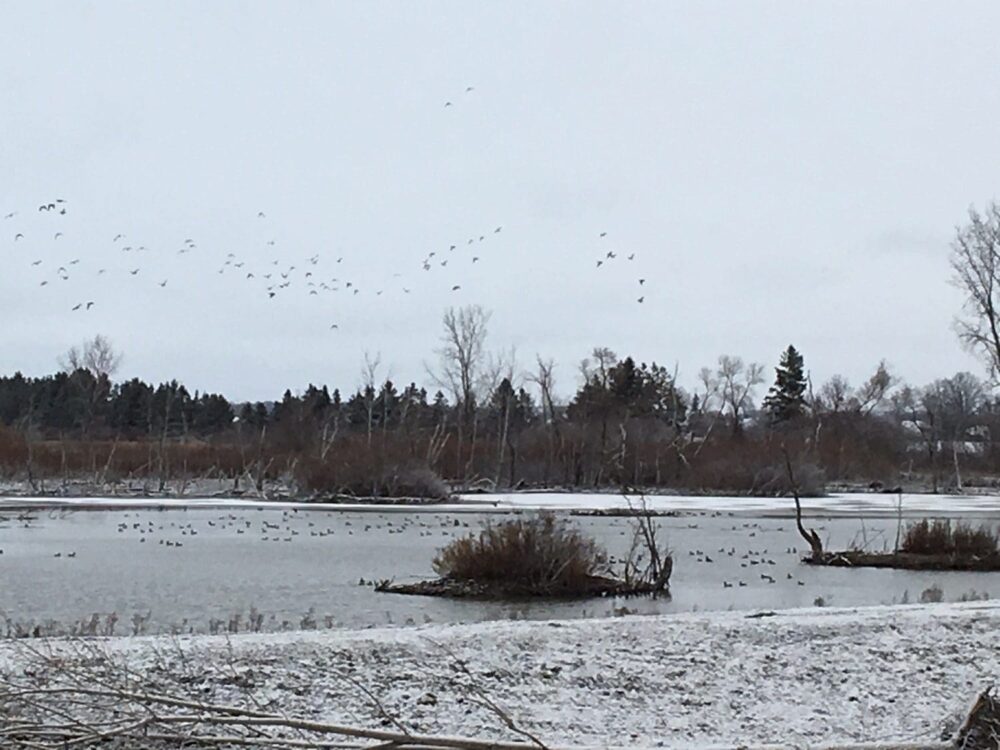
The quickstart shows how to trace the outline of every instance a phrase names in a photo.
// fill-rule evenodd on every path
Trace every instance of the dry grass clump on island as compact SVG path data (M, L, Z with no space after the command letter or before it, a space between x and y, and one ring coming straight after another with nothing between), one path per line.
M940 519L932 521L923 519L907 526L900 547L900 552L924 555L950 555L976 557L988 557L1000 554L1000 541L995 530L984 524L977 528L960 521L954 524L950 521Z
M488 522L477 536L459 538L440 550L432 564L436 574L455 580L516 582L533 588L574 589L586 584L595 577L610 573L607 553L595 542L564 521L559 521L551 513L532 518L512 520L497 524Z

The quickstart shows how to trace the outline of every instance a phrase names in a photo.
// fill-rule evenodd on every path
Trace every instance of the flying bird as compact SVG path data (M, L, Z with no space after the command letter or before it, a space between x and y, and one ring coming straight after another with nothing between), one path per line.
M596 265L598 268L602 266L604 261L602 260L597 260L596 263Z
M631 261L635 259L635 253L632 253L627 256L627 258L630 262Z
M641 287L645 282L645 278L640 278L638 281Z
M599 234L599 237L603 238L607 236L607 232L605 231L604 231Z
M168 280L164 280L158 284L161 287L166 287Z
M48 282L47 280L40 282L40 286L45 286L49 283Z
M32 266L37 266L41 264L42 262L42 260L37 260L31 263Z
M450 107L452 106L452 102L448 101L447 101L444 106L446 107Z
M337 324L333 324L330 326L331 330L334 330L339 329L339 325Z
M452 288L452 292L460 290L460 285L454 285Z
M57 239L63 236L63 233L61 232L56 232L54 236L54 239Z
M86 304L86 310L90 310L94 305L95 303L92 301L91 301Z
M72 311L76 311L81 309L82 305L82 303L79 303L73 307L72 310Z
M467 86L465 90L467 94L468 93L474 91L474 87L470 86Z
M15 241L22 239L23 239L24 235L21 233L17 233L14 238Z
M494 231L495 234L497 234L501 232L502 230L502 226L498 226Z
M125 237L125 235L119 233L114 237L113 242L116 242Z
M644 296L641 296L637 299L638 303L642 304L644 301Z
M259 219L260 218L265 218L265 214L263 211L259 211L257 215Z
M140 269L136 268L138 269L131 270L129 273L134 276L138 274Z
M5 215L3 219L9 219L13 218L16 214L18 212L14 211L16 212L11 212Z
M479 256L473 256L472 261L474 263L478 262L480 260Z

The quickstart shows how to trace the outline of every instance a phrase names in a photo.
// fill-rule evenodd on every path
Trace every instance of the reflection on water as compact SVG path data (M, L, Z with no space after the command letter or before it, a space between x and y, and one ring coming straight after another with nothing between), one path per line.
M949 602L973 591L1000 593L1000 573L953 573L809 567L798 562L804 547L791 520L701 513L661 519L675 560L671 601L649 599L490 603L380 594L358 580L413 580L434 575L430 564L436 550L452 538L475 531L486 516L432 512L347 512L241 508L236 509L35 512L27 523L9 512L0 524L0 614L14 622L58 621L67 629L73 623L118 613L117 633L131 632L133 615L150 615L146 632L226 630L235 614L240 614L240 629L246 629L253 609L265 630L306 627L359 627L410 623L607 616L625 611L643 613L812 606L818 598L832 607L918 601L921 592L936 584ZM892 547L897 530L894 518L818 518L811 521L829 548L842 548L854 543L878 550ZM579 517L573 521L604 544L612 556L624 556L630 540L627 518Z

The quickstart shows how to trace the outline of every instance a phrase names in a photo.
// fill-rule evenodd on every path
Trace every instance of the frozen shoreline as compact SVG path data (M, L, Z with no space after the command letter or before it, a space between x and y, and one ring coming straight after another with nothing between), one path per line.
M749 617L743 612L547 622L511 622L352 631L315 631L261 635L115 638L100 640L104 647L143 672L184 676L184 688L211 702L230 703L253 698L296 716L378 727L377 707L343 677L357 680L374 693L389 712L425 732L512 739L494 715L467 700L470 679L523 727L554 744L702 747L722 745L938 740L966 710L974 694L1000 677L1000 653L995 646L1000 623L1000 602L965 604L794 610ZM0 670L17 667L19 643L0 640ZM472 677L454 667L461 662Z
M459 495L456 500L444 502L401 501L397 502L312 502L207 496L162 497L124 496L52 496L0 495L0 510L45 509L92 510L139 509L218 509L232 508L287 509L293 508L304 511L478 513L505 513L522 510L587 511L627 510L630 501L618 493L524 492L520 493L474 494ZM683 514L706 513L730 513L736 515L790 517L795 514L789 498L738 496L680 495L647 495L645 506L654 511ZM902 516L909 517L932 515L965 516L1000 518L1000 495L903 494ZM825 497L802 498L803 510L809 515L894 517L899 513L897 495L857 492L853 493L831 493Z

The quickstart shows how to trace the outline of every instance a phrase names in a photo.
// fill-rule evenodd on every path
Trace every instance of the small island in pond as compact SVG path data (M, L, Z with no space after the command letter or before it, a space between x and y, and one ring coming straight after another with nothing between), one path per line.
M875 567L920 570L990 572L1000 571L1000 549L997 532L985 525L975 528L963 522L953 524L948 520L923 520L908 525L895 550L879 552L856 549L839 552L822 551L805 559L809 564L845 567Z
M439 551L432 565L440 578L413 583L379 582L375 590L391 593L459 598L501 600L536 598L577 598L644 595L669 596L669 583L673 562L670 554L662 551L657 538L658 528L650 516L637 516L631 550L620 571L613 571L605 550L592 539L550 513L544 513L532 518L519 518L496 524L487 523L479 533L455 540Z

